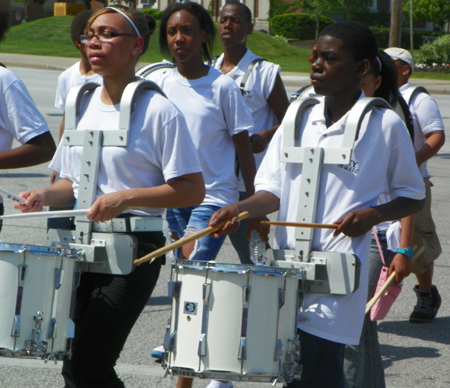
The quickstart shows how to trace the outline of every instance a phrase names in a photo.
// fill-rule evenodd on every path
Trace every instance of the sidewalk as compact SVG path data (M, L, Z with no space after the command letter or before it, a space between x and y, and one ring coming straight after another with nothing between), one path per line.
M42 69L62 71L66 69L78 61L79 60L76 58L53 57L16 54L0 53L0 62L10 67L18 67ZM450 81L442 80L417 79L412 78L410 83L414 86L420 85L425 87L430 94L450 94ZM286 87L301 87L309 84L309 74L304 73L282 72L282 78ZM141 67L147 65L147 63L139 63L137 67Z

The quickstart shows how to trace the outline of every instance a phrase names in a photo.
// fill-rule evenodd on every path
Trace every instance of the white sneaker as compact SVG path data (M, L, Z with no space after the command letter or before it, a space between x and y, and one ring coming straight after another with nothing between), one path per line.
M155 358L155 362L161 362L165 351L163 346L160 346L152 350L151 355L151 357Z
M205 388L233 388L233 385L231 381L222 382L222 381L215 380L211 380L210 384Z

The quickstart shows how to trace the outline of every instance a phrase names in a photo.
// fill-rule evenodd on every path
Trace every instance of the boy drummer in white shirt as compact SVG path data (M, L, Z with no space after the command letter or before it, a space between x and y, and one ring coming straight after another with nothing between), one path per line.
M361 262L360 288L350 295L306 293L303 304L298 313L298 328L301 344L302 379L288 384L288 388L311 387L319 388L345 387L343 364L345 344L358 344L367 298L368 267L367 262L371 227L383 221L398 219L417 212L423 206L424 188L418 169L411 169L414 164L414 154L407 130L400 118L390 110L376 108L363 119L358 139L355 143L352 159L348 165L328 165L322 169L316 212L315 222L337 224L337 231L316 230L312 243L313 250L356 254ZM332 24L321 32L313 53L311 80L316 93L326 97L322 102L306 109L298 123L300 134L295 146L335 148L343 136L349 112L358 100L364 96L360 89L360 83L376 57L377 49L376 39L366 26L353 22ZM286 221L296 221L302 165L293 163L282 163L280 157L284 133L283 122L271 142L255 180L256 194L246 200L223 208L211 217L210 226L214 225L243 211L248 211L251 217L258 217L277 211L279 220ZM291 249L295 246L295 233L292 228L276 228L274 248ZM381 193L390 193L395 200L377 207L377 199ZM234 232L239 224L234 218L218 234ZM404 168L408 168L408 174L403 174Z

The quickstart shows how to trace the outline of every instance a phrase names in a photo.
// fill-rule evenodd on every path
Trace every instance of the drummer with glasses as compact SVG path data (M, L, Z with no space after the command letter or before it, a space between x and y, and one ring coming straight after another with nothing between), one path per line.
M136 99L128 130L129 138L127 147L106 146L101 149L101 153L95 199L86 217L95 223L108 221L125 214L131 217L161 217L167 207L193 206L201 202L205 192L200 163L183 116L167 98L155 90L142 90ZM149 264L137 267L129 275L117 275L83 272L77 289L74 319L75 329L72 358L64 361L62 373L67 388L96 387L120 388L125 386L113 370L128 335L147 302L158 279L163 256ZM80 39L86 42L86 51L93 71L103 77L103 85L83 94L76 130L118 130L122 95L127 85L136 80L135 66L141 54L147 50L150 36L147 19L138 11L124 6L117 5L98 10L89 19L86 32ZM49 188L19 193L26 203L15 207L25 212L41 211L44 206L73 206L80 192L80 169L82 158L82 147L60 145L50 166L60 174L61 179ZM135 232L127 233L136 237L138 241L138 257L164 246L165 240L162 232Z

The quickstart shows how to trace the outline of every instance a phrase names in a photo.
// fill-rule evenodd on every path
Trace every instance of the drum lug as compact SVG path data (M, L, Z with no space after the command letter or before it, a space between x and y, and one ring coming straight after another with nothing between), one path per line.
M14 337L19 337L20 335L20 315L15 315L14 318L12 331L11 336Z
M174 299L178 302L181 291L181 286L182 282L178 281L169 281L168 284L168 294L169 298Z
M199 340L198 355L200 357L206 356L206 338L207 320L207 316L209 299L211 290L211 283L204 283L202 288L203 304L202 323L201 332Z
M57 335L57 322L56 318L52 318L50 322L49 330L48 334L48 338L50 338L55 339Z
M246 338L241 336L240 341L238 355L238 359L241 360L246 360Z
M307 273L306 274L306 269L302 266L299 270L299 285L297 303L297 311L303 304L303 303L305 292L305 285Z
M202 335L201 333L199 340L198 355L199 357L206 356L206 335L204 332Z
M17 290L16 305L15 309L16 315L15 313L13 324L11 336L14 337L20 337L20 314L22 302L23 290L25 277L27 266L25 265L18 265L18 285Z
M62 284L63 270L56 268L55 269L55 283L54 287L56 290L59 289Z
M277 361L281 361L283 358L283 344L281 339L278 339L276 345L275 355L274 360Z

